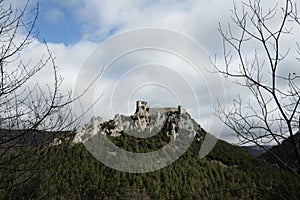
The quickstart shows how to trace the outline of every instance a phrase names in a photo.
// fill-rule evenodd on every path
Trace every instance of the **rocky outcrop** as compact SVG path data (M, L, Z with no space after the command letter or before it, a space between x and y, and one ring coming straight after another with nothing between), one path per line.
M102 128L102 118L100 117L92 117L89 123L83 125L77 129L76 134L73 140L73 143L82 143L84 142L91 137L97 134Z
M187 131L190 137L194 137L196 135L196 131L199 127L186 111L180 106L177 108L149 108L149 107L146 101L137 101L136 105L136 109L135 113L131 116L127 116L116 114L113 119L105 122L102 121L102 118L96 117L91 118L90 122L78 128L77 132L73 140L73 143L82 143L97 134L101 134L109 136L116 137L120 136L125 133L139 137L149 137L155 134L164 129L168 137L174 140L178 138L178 133L179 129L183 129Z

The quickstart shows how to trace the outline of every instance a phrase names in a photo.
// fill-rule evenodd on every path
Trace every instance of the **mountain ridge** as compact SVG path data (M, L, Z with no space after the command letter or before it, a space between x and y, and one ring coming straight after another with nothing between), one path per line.
M300 181L298 177L294 177L291 173L284 171L252 156L240 147L229 144L219 139L214 147L205 158L199 158L199 151L206 136L212 136L203 129L185 112L179 112L179 108L170 109L163 117L156 114L151 118L152 114L147 113L147 105L142 110L138 109L132 116L118 116L113 119L99 123L101 118L93 117L89 123L78 129L76 133L67 140L57 137L55 143L49 146L46 155L36 163L36 168L41 167L40 173L33 173L15 170L19 167L22 167L22 163L12 163L4 168L0 166L0 188L11 188L6 190L0 190L0 199L12 198L17 200L21 196L25 199L39 199L43 198L52 199L297 199L300 195ZM119 148L134 153L145 153L161 149L172 141L181 141L181 134L192 136L192 142L183 154L178 157L174 162L160 169L144 173L130 173L114 169L96 159L87 149L85 145L89 140L104 136ZM122 123L130 120L128 131L120 130L120 119ZM44 145L40 144L35 152L40 156L44 151ZM116 157L118 152L110 152L105 156L109 159ZM156 131L154 124L163 124L160 130ZM23 182L12 187L10 185L15 180ZM187 131L182 133L179 131L182 127ZM8 159L16 152L21 150L15 149ZM130 125L133 130L138 130L134 133L130 132ZM159 119L164 119L162 123L158 123ZM30 175L32 179L25 179ZM151 123L153 132L150 131ZM92 131L95 127L97 131Z

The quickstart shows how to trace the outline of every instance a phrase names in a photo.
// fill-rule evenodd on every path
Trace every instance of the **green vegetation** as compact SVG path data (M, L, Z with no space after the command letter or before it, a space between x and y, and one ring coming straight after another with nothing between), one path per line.
M195 140L187 152L171 165L155 172L136 174L126 173L109 168L92 157L82 144L74 145L65 144L53 147L41 161L37 170L23 172L17 170L18 163L12 163L0 168L0 188L5 188L0 191L0 199L96 199L297 199L300 195L300 180L289 173L281 170L253 157L239 147L233 146L220 140L215 147L205 159L201 159L197 156L202 141ZM158 148L163 144L169 143L165 138L159 135L149 139L138 139L126 135L118 138L111 138L117 145L131 151L144 152ZM11 180L20 182L20 184L12 184ZM43 153L43 147L39 145L40 150L38 152Z

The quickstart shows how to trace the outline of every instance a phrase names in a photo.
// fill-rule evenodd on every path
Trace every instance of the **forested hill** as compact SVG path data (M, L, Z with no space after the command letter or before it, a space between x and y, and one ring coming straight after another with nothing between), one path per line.
M137 174L118 171L107 167L92 156L81 143L75 144L64 143L57 146L53 146L45 152L45 147L41 146L36 147L36 154L46 154L38 163L34 170L24 172L17 169L22 169L22 163L10 163L0 168L0 175L1 179L0 186L0 199L7 199L130 199L297 199L300 195L300 180L292 174L281 170L253 157L245 151L240 148L219 140L214 148L205 159L198 158L198 154L201 143L195 139L189 149L177 160L172 164L158 171ZM125 134L119 137L108 137L117 145L131 151L145 152L157 148L169 141L162 131L158 136L147 139L141 139ZM205 131L197 130L197 136L206 135Z
M148 109L146 102L140 102L134 115L130 116L115 115L114 119L102 123L101 118L92 118L89 123L79 128L76 134L62 133L59 138L59 133L52 134L44 133L38 135L49 135L57 137L50 143L17 142L13 146L1 148L0 167L0 199L300 199L300 179L291 174L252 156L244 150L238 147L219 140L210 153L204 158L199 158L199 151L207 136L211 136L197 124L185 110L180 107L173 109ZM116 170L108 167L93 157L86 148L86 142L99 138L103 135L120 148L130 152L143 153L156 151L173 142L180 141L186 136L194 138L182 156L171 164L159 170L146 173L130 173ZM149 134L153 131L158 131L154 136L144 138L136 137L131 134L142 134L144 130ZM111 152L105 156L109 160L116 156L119 152ZM101 143L97 143L96 148L101 151ZM163 151L164 156L169 156L170 151Z

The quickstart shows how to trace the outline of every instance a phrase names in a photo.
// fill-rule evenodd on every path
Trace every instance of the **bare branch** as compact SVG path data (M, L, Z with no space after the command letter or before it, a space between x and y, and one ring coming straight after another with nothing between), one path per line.
M300 115L299 110L300 99L299 76L290 72L288 77L279 75L278 69L283 67L282 61L290 58L290 48L283 49L281 44L283 37L287 37L292 34L293 28L299 28L300 24L296 4L291 0L285 0L285 5L281 7L276 3L272 8L264 9L260 0L250 0L242 3L240 7L235 1L232 12L232 24L228 24L226 31L219 24L219 31L223 39L224 61L225 65L223 68L216 66L216 70L225 77L233 79L235 83L247 89L253 95L246 104L240 97L234 100L232 109L226 109L220 105L217 114L221 120L237 134L243 144L250 143L261 145L265 142L274 142L284 150L286 150L282 145L282 140L289 140L293 148L293 152L289 152L296 158L296 162L288 167L291 169L296 167L300 174L300 154L297 147L299 134L295 128ZM295 43L297 50L297 54L296 59L300 60L300 51L299 44ZM233 60L239 64L238 67L233 64ZM273 26L275 19L278 26ZM277 85L280 80L280 87Z

